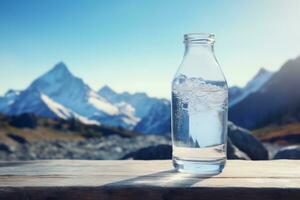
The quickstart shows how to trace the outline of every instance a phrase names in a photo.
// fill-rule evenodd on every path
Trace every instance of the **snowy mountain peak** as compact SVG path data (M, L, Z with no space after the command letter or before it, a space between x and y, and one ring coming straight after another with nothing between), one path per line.
M36 79L32 83L29 87L34 88L44 93L49 96L50 96L58 92L62 92L64 90L70 89L74 89L76 88L72 85L75 83L81 88L83 88L87 87L80 78L75 77L68 69L66 65L62 62L58 62L52 69Z
M86 95L90 89L83 81L83 80L73 75L68 69L66 65L62 62L60 62L55 65L52 69L36 79L29 87L34 88L44 93L52 98L56 97L61 96L61 95L69 98L73 97L77 97ZM59 102L62 103L64 102Z
M4 97L10 98L14 98L20 94L20 91L11 89L9 90L5 93Z
M2 112L2 113L6 112L7 109L8 111L8 107L13 104L17 97L18 97L20 93L21 92L17 90L13 90L11 89L7 91L4 96L0 96L0 112Z
M100 94L100 95L105 97L108 96L112 96L117 94L114 90L107 85L104 85L103 87L98 90L98 94Z
M269 74L273 74L274 73L264 68L261 68L258 72L253 78L251 81L255 80L261 77L266 78L264 77L271 75Z
M258 73L259 74L264 73L266 73L271 72L263 67L261 68L260 69Z
M269 71L264 68L261 68L258 72L247 84L244 89L245 89L253 91L255 90L255 91L261 87L266 81L268 81L271 76L272 76L273 72Z
M53 81L55 80L56 81L68 78L69 77L73 77L72 73L71 73L67 67L63 62L60 62L56 64L51 70L44 74L41 78L45 79L52 82Z
M60 61L62 62L57 63L52 69L52 71L57 71L58 73L58 71L62 72L66 73L64 72L69 72L70 74L69 70L64 62Z
M246 86L240 89L236 88L235 89L230 91L231 92L231 96L232 98L230 99L229 106L232 106L236 104L242 100L249 95L259 90L272 76L274 72L269 71L264 68L261 68L258 72L246 85Z

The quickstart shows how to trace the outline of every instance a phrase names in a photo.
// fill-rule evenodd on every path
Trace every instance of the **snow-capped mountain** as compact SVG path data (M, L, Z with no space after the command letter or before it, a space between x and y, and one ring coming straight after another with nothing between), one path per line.
M104 99L89 88L89 86L84 83L82 79L73 76L64 63L58 63L54 68L34 81L29 87L28 89L35 89L45 94L55 101L65 106L82 115L89 117L93 117L95 114L100 115L111 115L118 114L118 109L112 105Z
M135 110L133 110L136 117L140 118L139 122L134 129L135 131L140 132L147 134L165 134L170 132L170 102L166 99L162 99L150 97L145 93L140 92L131 94L127 92L118 93L113 90L108 86L104 86L97 92L102 96L115 105L125 103L130 105Z
M118 126L130 129L134 127L139 119L135 117L130 109L123 109L127 105L117 106L113 105L104 98L91 89L88 85L84 83L82 79L74 76L68 69L65 64L61 62L56 65L48 72L38 78L25 90L16 99L10 106L9 112L4 112L11 115L17 115L26 112L31 112L43 116L63 118L75 118L88 123L97 121L98 122L110 126Z
M241 101L249 95L257 91L271 78L274 73L263 68L261 68L259 72L247 83L245 87L242 88L238 87L231 87L229 90L229 105L230 107L236 104Z
M12 104L13 104L17 97L20 93L20 91L14 90L8 90L5 94L4 96L0 97L0 112L5 112L6 109Z
M6 109L6 114L13 115L19 115L25 113L33 113L39 116L43 116L47 117L54 118L66 119L75 118L82 122L86 124L99 124L97 121L91 120L79 115L76 113L56 102L46 95L37 90L33 88L28 88L28 89L21 92L12 105L8 107L7 111Z
M153 106L162 101L166 101L166 99L162 99L151 97L150 97L145 93L139 92L131 94L127 92L118 93L113 90L108 86L107 85L98 90L98 94L99 94L105 98L110 102L113 104L119 104L123 102L124 104L124 102L130 105L134 108L134 112L135 116L141 119L147 115L148 115Z
M165 99L150 97L145 93L140 92L131 94L127 92L117 93L108 86L104 86L97 93L93 90L81 79L75 76L70 72L65 64L61 62L56 65L49 71L32 82L30 86L21 92L12 90L8 91L3 97L0 97L0 112L6 114L13 115L17 115L25 113L32 113L42 116L65 119L75 118L86 124L101 124L109 126L120 127L133 130L147 134L164 134L170 132L170 101ZM229 92L230 102L230 108L235 107L249 97L261 91L269 81L273 77L273 73L262 68L257 74L244 88L234 87L230 88Z

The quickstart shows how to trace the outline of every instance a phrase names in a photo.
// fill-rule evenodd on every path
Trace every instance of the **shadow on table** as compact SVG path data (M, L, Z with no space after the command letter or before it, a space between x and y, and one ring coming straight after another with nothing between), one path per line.
M190 174L180 173L174 170L166 170L168 171L163 171L151 174L141 176L111 183L104 186L112 187L121 186L144 186L161 187L165 186L172 187L189 187L193 185L198 182L200 182L213 176L199 176Z

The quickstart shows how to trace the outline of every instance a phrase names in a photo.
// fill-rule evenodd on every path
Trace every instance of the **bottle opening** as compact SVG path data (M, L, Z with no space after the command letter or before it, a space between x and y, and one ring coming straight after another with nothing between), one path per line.
M185 34L184 37L184 43L197 44L213 44L215 40L214 38L215 38L214 34L208 33L188 33L190 34Z

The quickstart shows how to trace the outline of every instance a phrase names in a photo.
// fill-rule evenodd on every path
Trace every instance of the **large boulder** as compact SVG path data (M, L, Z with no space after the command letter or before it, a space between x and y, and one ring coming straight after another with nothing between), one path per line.
M233 144L235 146L240 150L249 156L250 159L255 160L267 160L268 158L268 152L261 142L247 130L242 128L235 125L231 122L228 122L228 136L231 141Z
M0 142L0 151L7 153L12 153L14 150L12 147L4 143Z
M21 144L25 144L28 143L27 139L25 137L12 133L7 133L7 136L16 142Z
M300 159L300 145L297 145L293 146L285 147L279 150L274 157L274 159Z
M232 140L228 139L227 146L227 159L237 159L246 160L250 160L249 156L243 152L238 149L231 141Z

